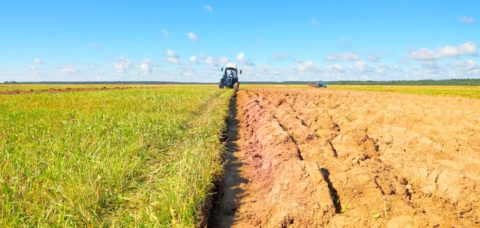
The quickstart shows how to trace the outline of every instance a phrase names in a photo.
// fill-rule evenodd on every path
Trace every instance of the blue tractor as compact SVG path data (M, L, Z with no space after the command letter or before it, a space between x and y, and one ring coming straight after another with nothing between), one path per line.
M226 68L224 70L222 67L221 71L223 72L223 75L219 83L219 88L222 89L225 87L230 88L234 88L235 92L239 90L239 87L238 74L242 74L242 70L237 70L236 64L230 63L228 63Z
M326 82L316 81L318 82L309 83L308 85L312 87L321 88L327 88L327 84Z

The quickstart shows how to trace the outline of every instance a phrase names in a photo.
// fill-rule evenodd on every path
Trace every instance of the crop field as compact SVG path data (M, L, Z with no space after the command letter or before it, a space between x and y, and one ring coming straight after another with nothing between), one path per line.
M382 92L391 92L411 94L427 95L436 96L449 96L462 97L475 98L480 99L480 86L398 86L376 85L370 85L366 86L362 85L348 85L346 86L336 85L329 86L334 89L345 90L367 91Z
M7 95L0 95L0 226L88 226L119 225L194 226L199 221L202 205L213 185L213 180L221 171L219 135L225 125L224 121L232 91L222 91L210 86L175 86L155 89L136 89Z
M24 85L25 90L39 90L43 92L0 94L0 226L127 226L190 227L200 226L217 227L386 227L474 227L480 224L480 134L480 103L478 87L424 86L330 86L326 89L314 88L303 85L243 85L236 94L230 89L221 90L213 85ZM6 85L1 90L13 90Z

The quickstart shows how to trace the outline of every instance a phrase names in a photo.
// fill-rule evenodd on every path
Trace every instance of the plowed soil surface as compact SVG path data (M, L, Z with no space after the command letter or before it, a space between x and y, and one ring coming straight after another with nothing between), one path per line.
M238 91L234 116L229 120L231 139L228 145L226 172L213 226L260 227L480 227L480 100L473 99L326 90L261 89Z

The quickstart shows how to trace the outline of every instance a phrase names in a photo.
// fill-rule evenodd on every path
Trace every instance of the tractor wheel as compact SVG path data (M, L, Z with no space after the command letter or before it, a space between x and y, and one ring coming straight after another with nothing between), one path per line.
M237 82L235 82L233 86L234 91L237 92L239 89L239 83Z
M223 84L219 84L219 88L222 89L224 88Z

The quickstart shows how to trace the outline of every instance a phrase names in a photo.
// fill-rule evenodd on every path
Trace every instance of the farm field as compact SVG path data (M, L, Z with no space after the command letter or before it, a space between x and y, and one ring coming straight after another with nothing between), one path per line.
M224 120L232 90L219 90L212 86L173 86L148 89L134 89L10 95L0 95L0 226L122 226L131 225L162 226L195 226L202 218L202 206L213 185L213 179L221 173L220 151L222 146L219 140L219 135L225 124Z
M49 93L56 92L54 93L65 92L74 92L87 91L110 90L119 90L136 88L140 89L141 88L152 88L169 87L165 85L141 84L14 84L0 84L0 95L4 94L5 95L28 94L35 93ZM175 85L169 85L170 88Z
M453 97L427 96L393 93L378 93L324 89L253 88L239 91L236 98L237 106L231 110L228 149L223 188L216 211L217 216L213 222L218 227L317 227L326 226L337 227L472 227L480 225L480 191L478 187L480 183L480 100Z
M213 227L256 227L381 226L453 226L470 227L480 224L480 193L477 187L480 183L480 99L474 99L479 89L475 87L331 86L327 89L312 88L304 85L243 85L232 101L233 90L220 90L214 85L48 85L25 85L25 89L49 90L40 93L0 94L0 226L128 226L191 227L207 225ZM66 87L85 89L65 91ZM208 204L213 197L213 210Z
M362 85L346 85L348 86L340 85L332 85L328 88L343 90L367 91L380 92L392 92L410 94L426 95L435 96L449 96L462 97L475 98L480 99L480 86L399 86L377 85L367 85L369 86Z

